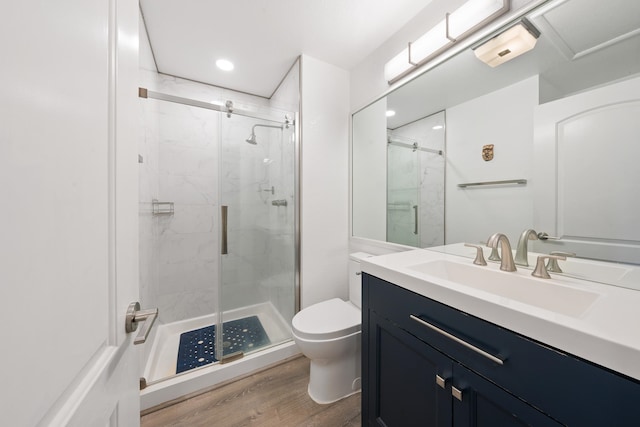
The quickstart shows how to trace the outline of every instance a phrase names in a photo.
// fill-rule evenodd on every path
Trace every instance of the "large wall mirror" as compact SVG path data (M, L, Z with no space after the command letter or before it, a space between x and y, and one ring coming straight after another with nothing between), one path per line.
M460 53L355 113L352 119L352 236L424 248L465 242L482 243L494 232L506 233L514 246L523 230L533 228L558 239L530 242L530 249L546 253L556 250L575 252L579 257L640 265L640 3L636 0L549 0L502 28L496 35L525 18L541 33L533 50L493 68L477 59L472 49ZM471 47L477 47L491 36Z

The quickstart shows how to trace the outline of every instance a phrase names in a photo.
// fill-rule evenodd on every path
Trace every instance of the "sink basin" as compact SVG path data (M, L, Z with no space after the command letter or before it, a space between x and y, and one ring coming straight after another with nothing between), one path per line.
M406 267L411 270L431 276L457 283L496 295L557 313L575 317L582 315L599 298L600 294L585 290L565 286L551 280L537 279L517 273L511 273L494 270L489 267L482 267L443 260L438 260Z

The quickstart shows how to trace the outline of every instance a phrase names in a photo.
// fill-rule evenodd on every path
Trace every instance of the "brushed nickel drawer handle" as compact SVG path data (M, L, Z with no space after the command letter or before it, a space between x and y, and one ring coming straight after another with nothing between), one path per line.
M483 356L500 365L504 364L503 360L473 345L427 322L412 314L409 317L413 320L425 326L454 341L479 354Z
M463 390L461 390L453 386L452 387L452 396L462 402L463 400Z

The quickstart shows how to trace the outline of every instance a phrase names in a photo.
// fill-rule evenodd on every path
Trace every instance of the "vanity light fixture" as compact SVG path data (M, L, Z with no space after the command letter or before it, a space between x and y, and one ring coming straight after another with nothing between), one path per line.
M469 0L454 12L446 14L444 19L414 42L409 42L408 47L385 64L385 78L391 85L412 71L423 65L455 44L488 23L510 10L510 0Z
M524 19L522 21L509 29L473 50L476 57L490 66L495 67L516 57L534 48L540 33L528 20Z

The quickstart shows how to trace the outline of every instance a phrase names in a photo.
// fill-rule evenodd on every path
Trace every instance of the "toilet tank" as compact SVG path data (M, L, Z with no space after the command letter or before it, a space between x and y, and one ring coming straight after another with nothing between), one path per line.
M360 260L373 256L374 255L362 252L358 252L350 254L349 267L349 301L359 308L361 308L362 299L361 276Z

